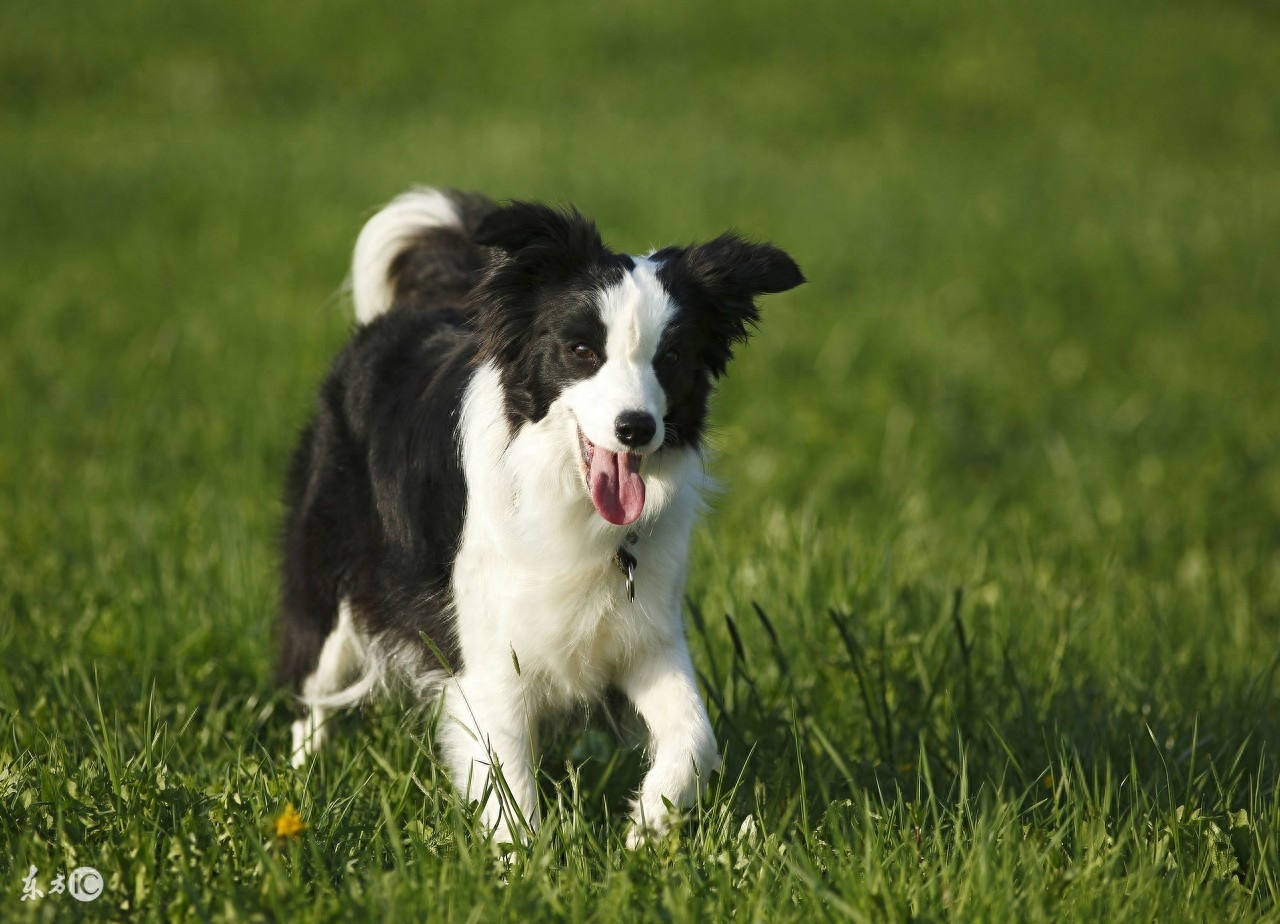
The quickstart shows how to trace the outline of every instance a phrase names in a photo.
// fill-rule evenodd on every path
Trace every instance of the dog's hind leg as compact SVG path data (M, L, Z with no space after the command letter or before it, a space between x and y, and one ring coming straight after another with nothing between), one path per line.
M353 704L364 698L371 684L368 676L352 684L353 679L364 666L364 645L353 623L351 603L344 599L339 604L338 619L323 644L314 670L302 680L300 693L304 714L292 724L291 765L299 768L312 753L322 745L327 733L325 726L329 711L334 708Z

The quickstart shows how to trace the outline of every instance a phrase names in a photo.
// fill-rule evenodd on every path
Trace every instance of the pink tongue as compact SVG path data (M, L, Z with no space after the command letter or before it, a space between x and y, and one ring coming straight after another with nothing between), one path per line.
M599 514L610 523L617 525L628 525L640 517L645 501L645 485L638 471L640 457L627 453L613 453L597 445L594 449L591 461L589 479L592 501Z

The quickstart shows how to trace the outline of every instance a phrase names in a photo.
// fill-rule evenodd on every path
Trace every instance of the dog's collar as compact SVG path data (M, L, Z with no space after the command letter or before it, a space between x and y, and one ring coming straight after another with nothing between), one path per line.
M626 544L619 546L614 557L614 562L625 579L627 593L629 600L634 601L635 597L635 573L638 562L636 557L625 545L633 545L638 542L638 534L634 531L627 534Z

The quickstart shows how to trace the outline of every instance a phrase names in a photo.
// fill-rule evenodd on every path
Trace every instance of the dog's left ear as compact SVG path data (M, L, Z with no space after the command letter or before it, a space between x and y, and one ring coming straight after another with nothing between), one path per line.
M684 248L669 248L653 255L663 262L658 277L677 302L700 315L713 340L706 357L713 375L720 378L733 354L733 345L745 341L760 316L755 301L757 296L790 290L806 281L795 261L786 253L772 244L751 242L731 231L709 242Z

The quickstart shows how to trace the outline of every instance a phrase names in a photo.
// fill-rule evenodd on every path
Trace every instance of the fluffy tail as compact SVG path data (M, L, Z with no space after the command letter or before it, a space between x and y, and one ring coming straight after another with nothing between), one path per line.
M416 187L396 198L368 220L357 238L352 261L352 285L357 321L365 325L388 310L405 304L455 302L463 297L476 282L486 260L486 251L472 240L476 225L496 207L488 198L475 194Z

